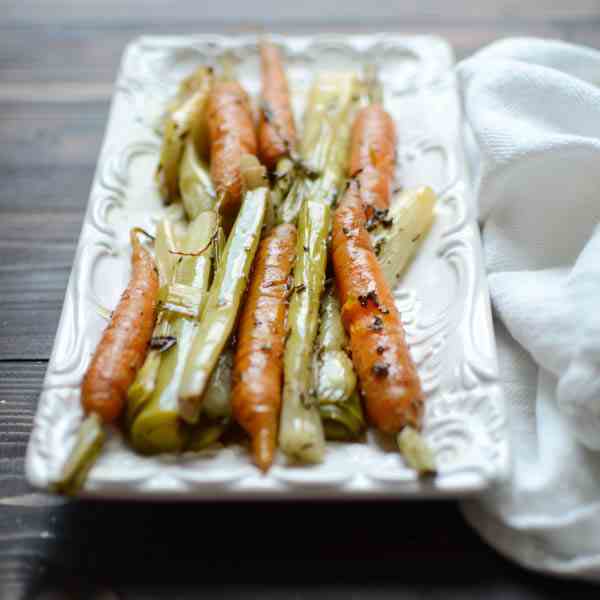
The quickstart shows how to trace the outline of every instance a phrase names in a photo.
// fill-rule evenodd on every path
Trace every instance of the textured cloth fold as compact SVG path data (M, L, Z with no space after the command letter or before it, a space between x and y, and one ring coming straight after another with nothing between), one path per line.
M514 468L511 480L480 498L463 503L465 515L487 541L502 552L530 568L600 581L600 364L600 227L600 88L600 52L559 42L517 38L494 43L458 65L458 77L469 140L470 163L476 165L474 176L491 297L494 310L501 376L509 409Z

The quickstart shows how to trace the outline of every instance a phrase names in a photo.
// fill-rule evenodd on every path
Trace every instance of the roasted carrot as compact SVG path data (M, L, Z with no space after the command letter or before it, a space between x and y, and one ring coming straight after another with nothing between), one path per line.
M369 94L369 104L359 112L353 124L351 138L351 150L349 175L358 179L361 198L367 214L367 219L371 219L376 212L386 210L390 204L395 162L395 145L396 141L395 126L393 120L387 111L383 108L381 86L373 69L368 69L367 74L367 87Z
M265 472L272 463L275 451L281 399L283 351L285 339L285 323L290 277L294 262L296 243L296 228L292 225L283 224L275 228L260 244L247 298L242 313L238 336L238 342L234 364L234 382L232 400L232 408L235 419L251 437L255 463Z
M86 413L97 413L105 423L111 423L117 420L121 414L127 395L127 391L134 379L137 371L144 361L151 338L155 320L159 285L159 279L154 260L139 240L137 232L133 230L131 234L132 254L132 271L129 283L113 313L110 323L104 332L84 377L81 390L81 401Z
M395 161L395 130L393 121L390 116L380 104L374 104L365 107L359 112L352 129L351 145L350 176L357 178L360 183L360 195L369 219L376 210L386 210L389 206L390 202Z
M366 226L366 215L363 206L358 181L353 178L335 214L332 241L332 256L337 285L342 308L342 319L349 336L353 362L357 372L368 418L377 428L386 433L399 433L407 424L420 431L423 412L424 398L419 379L406 342L400 315L395 306L392 294L374 252Z
M87 416L81 424L76 441L61 471L60 477L53 486L56 491L64 493L74 493L82 486L89 470L102 449L106 436L103 425L117 421L123 411L128 389L145 359L154 329L159 285L159 276L154 260L138 239L138 231L131 231L132 256L132 271L129 283L113 313L109 326L105 330L84 376L81 388L81 404Z
M260 47L261 63L262 89L261 108L258 135L259 156L262 163L271 171L275 170L279 161L284 158L289 157L296 144L296 132L290 99L290 94L280 52L277 47L269 43L263 42Z
M220 80L214 84L208 99L207 112L210 146L210 167L211 175L216 191L220 211L227 229L231 226L239 208L242 196L242 186L240 166L241 157L245 154L257 155L257 143L249 98L240 84L232 80Z

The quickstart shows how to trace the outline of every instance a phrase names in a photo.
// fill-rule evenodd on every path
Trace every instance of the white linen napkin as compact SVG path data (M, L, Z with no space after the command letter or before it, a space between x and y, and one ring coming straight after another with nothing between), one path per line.
M533 569L600 581L600 357L600 203L600 88L600 52L559 42L530 39L510 39L492 44L458 66L458 78L469 135L487 270L495 318L501 376L509 409L514 468L511 481L476 499L463 502L465 516L492 546L520 563Z

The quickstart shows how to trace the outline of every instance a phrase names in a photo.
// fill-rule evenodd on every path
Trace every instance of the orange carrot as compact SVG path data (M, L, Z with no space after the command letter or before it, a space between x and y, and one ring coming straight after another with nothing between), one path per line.
M293 268L296 244L296 228L292 225L285 224L277 227L261 242L240 323L234 366L232 405L234 417L251 437L254 457L259 468L266 472L272 463L275 450L281 399L283 349L285 341L285 318L287 309L288 281Z
M332 241L332 255L335 274L340 300L342 304L342 317L345 328L349 336L353 362L357 373L368 417L377 428L386 433L398 433L408 424L420 430L423 411L424 398L419 379L406 342L400 316L395 306L392 294L374 252L366 226L366 216L360 193L361 189L355 178L350 184L335 214Z
M214 84L208 99L207 114L210 144L210 165L211 175L220 203L220 210L227 227L231 225L240 206L242 194L242 186L240 170L240 161L243 154L257 155L257 144L249 97L238 82L229 81L219 81Z
M371 218L375 210L384 210L388 208L390 203L395 161L395 127L392 118L385 110L381 104L377 103L364 107L358 114L353 125L351 140L350 176L357 178L360 186L360 194L367 216L367 220Z
M296 143L296 133L288 85L280 53L277 47L268 43L262 43L260 47L262 79L262 103L258 133L259 154L261 161L270 171L274 171L280 159L289 156Z
M111 423L117 420L121 414L127 397L127 391L144 361L152 334L155 321L159 283L158 274L154 260L138 239L134 229L131 234L132 252L132 271L129 283L113 313L110 323L104 332L83 379L81 402L86 413L97 413L105 423Z

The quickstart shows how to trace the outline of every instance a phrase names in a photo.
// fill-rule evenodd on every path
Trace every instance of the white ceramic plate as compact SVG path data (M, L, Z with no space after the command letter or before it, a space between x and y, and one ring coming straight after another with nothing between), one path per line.
M460 139L460 113L453 72L453 55L444 41L430 37L406 37L385 34L364 36L272 37L284 48L297 116L301 114L306 90L316 69L360 69L365 62L377 62L385 88L385 105L395 119L399 135L398 177L405 187L428 184L441 194L435 224L397 290L397 302L427 396L424 432L436 454L440 472L436 478L420 482L406 466L393 444L370 432L368 443L329 443L324 463L314 467L289 466L281 455L266 477L253 466L245 448L233 447L184 456L140 457L127 448L118 432L114 430L101 457L92 469L82 495L103 497L187 499L282 498L434 497L463 495L480 491L506 475L508 468L506 413L499 384L488 293L482 265L480 243ZM194 37L143 37L133 42L125 52L95 178L27 455L27 476L33 485L44 489L55 479L73 443L81 417L78 386L105 324L96 306L114 307L128 278L129 260L128 230L135 225L151 229L163 210L153 179L161 141L155 131L158 118L181 78L199 64L214 61L225 49L234 53L240 61L237 71L245 88L255 97L259 90L259 64L255 37L198 36Z

